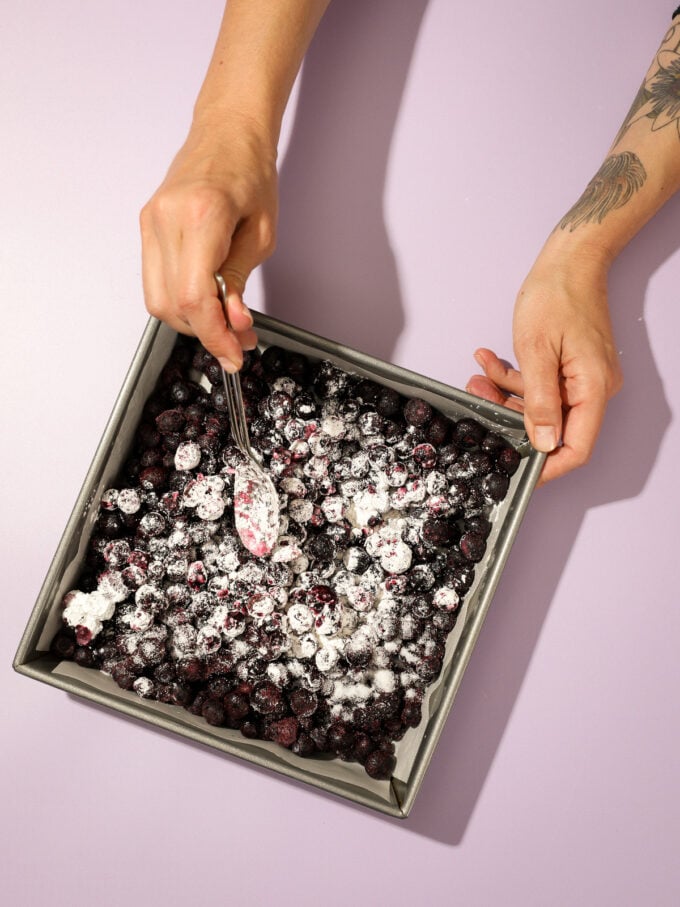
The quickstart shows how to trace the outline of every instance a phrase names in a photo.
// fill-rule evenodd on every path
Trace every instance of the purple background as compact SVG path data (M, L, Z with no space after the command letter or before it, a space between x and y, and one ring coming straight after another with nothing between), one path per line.
M610 275L613 318L627 383L609 409L600 444L590 466L535 495L416 806L406 823L388 819L103 711L11 672L10 662L146 320L141 291L137 214L183 139L218 25L222 2L5 0L0 31L0 272L2 284L2 560L4 623L1 636L0 865L8 904L211 903L329 905L451 902L477 905L674 905L680 902L678 736L680 705L679 618L676 568L679 434L673 411L680 387L677 349L680 197L672 201L623 253ZM549 231L597 170L669 22L673 0L480 3L445 0L335 0L317 36L283 130L280 247L262 275L252 276L249 304L454 385L465 386L478 344L512 356L510 321L515 292Z

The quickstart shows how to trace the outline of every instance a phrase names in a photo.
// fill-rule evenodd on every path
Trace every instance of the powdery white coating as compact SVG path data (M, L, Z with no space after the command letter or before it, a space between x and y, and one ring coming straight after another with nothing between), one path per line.
M389 508L390 498L388 490L387 480L383 474L376 484L370 484L355 496L347 509L347 515L353 525L361 527L367 526L370 518L383 515Z
M203 520L208 521L214 521L221 518L225 509L225 502L221 497L213 496L208 496L197 505L196 510L197 516Z
M294 637L291 641L291 651L294 657L300 659L307 659L312 657L316 652L318 648L318 644L315 637L310 632L298 638Z
M292 570L292 563L302 556L302 551L298 544L296 539L292 536L280 536L275 546L271 553L271 560L275 563L281 563L290 565Z
M137 512L141 506L141 498L137 490L130 488L120 489L118 494L117 503L118 509L125 514L131 515Z
M136 678L132 686L133 690L142 698L147 698L151 696L155 688L153 681L149 677L141 676Z
M234 512L236 529L245 547L257 557L263 557L271 552L278 536L279 528L278 498L271 479L263 473L251 462L237 465L234 486Z
M100 500L101 507L105 510L112 510L116 509L119 492L118 489L110 488L103 493Z
M346 597L354 609L360 612L364 612L368 611L373 607L375 600L375 596L371 591L360 585L356 585L347 590Z
M332 670L335 666L339 658L339 654L335 648L330 646L326 646L317 650L315 657L315 663L320 672L326 673Z
M441 587L434 592L433 599L433 604L437 607L442 609L451 611L456 609L458 607L460 600L458 593L452 587Z
M351 683L340 680L335 680L332 695L332 699L337 702L350 700L358 703L367 701L371 697L372 693L371 687L367 684L363 683Z
M288 506L288 513L291 519L300 524L308 522L311 518L314 512L314 507L311 501L300 498L292 500Z
M340 417L336 415L329 415L322 419L320 424L321 430L334 439L340 439L344 437L346 433L346 426L344 420Z
M128 622L131 629L138 632L143 632L150 628L154 621L154 617L151 612L138 607L129 617Z
M302 603L296 603L290 606L286 614L291 631L297 634L303 634L311 630L314 622L314 617L309 607Z
M321 506L322 511L329 523L335 523L339 522L343 519L345 512L345 504L342 497L338 495L329 495L324 500Z
M382 568L387 572L394 574L398 574L403 573L410 568L412 561L412 549L402 541L399 540L394 542L387 542L381 553L380 562Z
M280 376L275 379L272 384L272 392L282 392L292 396L296 394L299 389L299 387L294 380L286 376Z
M75 591L68 594L69 601L63 612L63 617L67 624L74 629L81 626L89 630L93 638L97 636L103 627L103 621L110 619L114 615L116 601L98 589L90 593Z
M271 595L262 592L253 594L249 599L247 606L250 614L257 619L261 619L273 613L277 604Z
M176 470L183 471L187 471L193 469L199 465L201 458L201 447L194 441L187 441L179 444L175 452L174 462Z
M373 675L373 685L379 692L390 693L394 691L396 687L396 677L393 671L382 669L380 670L376 670Z
M124 601L128 596L130 591L124 581L121 572L110 570L100 576L97 591L101 593L116 603Z
M209 654L217 651L221 646L222 640L220 632L217 629L210 626L203 626L198 632L196 639L196 646L199 651L205 654Z

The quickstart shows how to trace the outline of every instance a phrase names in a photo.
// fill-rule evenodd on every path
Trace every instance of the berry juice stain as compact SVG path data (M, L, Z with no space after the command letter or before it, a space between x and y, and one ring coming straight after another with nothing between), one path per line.
M234 495L234 514L236 530L244 546L256 557L264 557L270 553L277 539L278 533L279 518L276 492L270 480L249 463L237 465L235 476Z

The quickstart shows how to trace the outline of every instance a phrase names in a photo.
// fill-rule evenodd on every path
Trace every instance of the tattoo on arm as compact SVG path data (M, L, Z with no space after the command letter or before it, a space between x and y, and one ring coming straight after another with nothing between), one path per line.
M651 130L655 131L670 126L676 130L680 139L680 22L671 26L664 38L654 61L614 142L614 147L634 123L646 118L651 121Z
M607 157L598 171L588 185L580 198L559 223L559 227L563 230L567 229L572 232L581 225L587 223L600 223L612 211L625 205L644 183L647 175L639 158L633 152L625 152L618 154L613 154Z

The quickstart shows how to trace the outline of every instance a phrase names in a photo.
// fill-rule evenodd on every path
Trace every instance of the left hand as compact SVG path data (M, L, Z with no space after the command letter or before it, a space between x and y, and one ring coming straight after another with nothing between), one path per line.
M548 453L539 484L552 480L588 462L601 427L608 401L622 387L622 374L612 333L607 301L607 266L601 257L587 254L556 255L543 251L525 281L516 300L513 324L514 344L519 370L506 366L493 351L484 348L477 350L475 357L485 374L471 376L467 388L470 392L523 413L527 432L534 447Z

